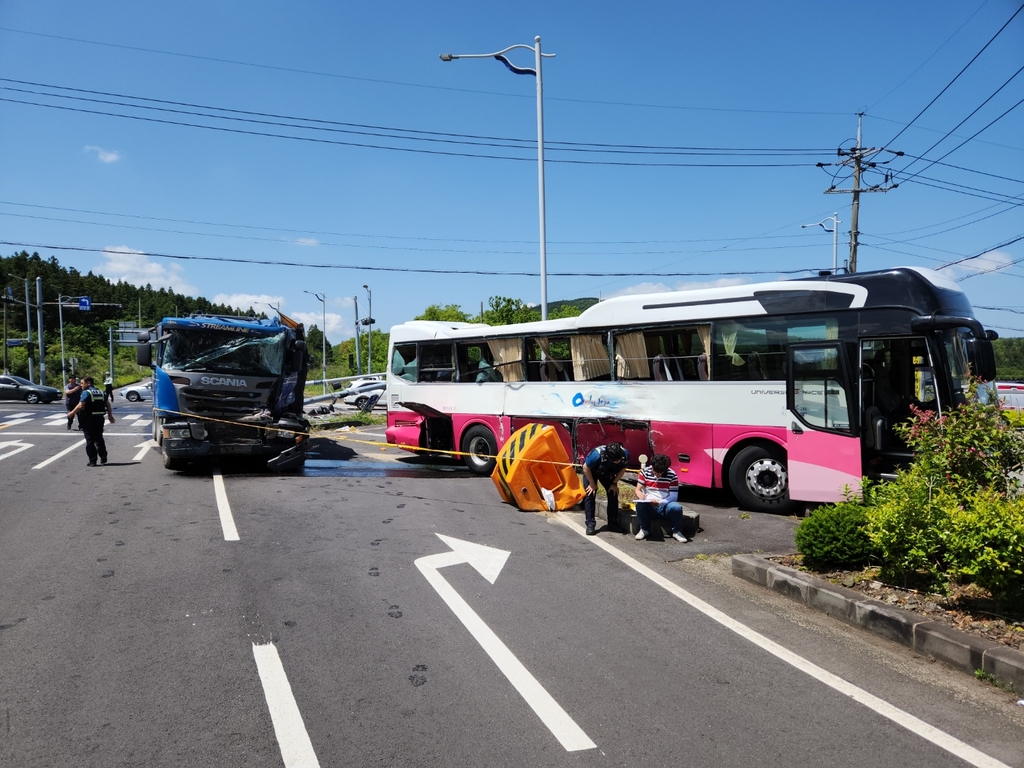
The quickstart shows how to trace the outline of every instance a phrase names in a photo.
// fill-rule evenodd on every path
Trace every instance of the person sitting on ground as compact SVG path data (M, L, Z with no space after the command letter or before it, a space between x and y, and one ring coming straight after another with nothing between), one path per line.
M671 469L669 456L661 454L655 454L650 463L644 466L637 479L636 494L637 502L636 511L640 529L635 538L640 541L649 537L651 516L666 517L670 520L672 537L683 544L689 541L683 533L683 507L677 500L679 487L678 478L675 472Z
M619 508L618 483L627 468L629 460L629 453L620 443L614 442L592 450L585 460L582 471L585 494L584 504L586 535L594 535L596 531L596 485L599 481L606 489L607 503L608 531L618 531L618 512Z

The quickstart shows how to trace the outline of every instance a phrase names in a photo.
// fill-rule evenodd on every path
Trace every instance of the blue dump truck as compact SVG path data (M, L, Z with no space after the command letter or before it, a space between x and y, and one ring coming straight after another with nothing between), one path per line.
M228 456L245 458L276 471L298 470L304 465L310 427L303 415L303 395L309 359L302 325L283 315L270 320L252 317L194 314L184 318L164 318L153 331L138 334L137 363L153 368L153 439L160 445L165 468L182 471L189 462Z

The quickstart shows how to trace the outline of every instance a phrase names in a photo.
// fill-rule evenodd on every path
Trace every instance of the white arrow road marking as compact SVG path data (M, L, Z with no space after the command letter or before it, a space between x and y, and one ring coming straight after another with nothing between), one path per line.
M13 449L0 455L0 461L30 448L34 446L31 444L23 443L20 441L12 441L0 442L0 452L4 449L13 447Z
M133 446L141 449L133 459L133 462L140 462L145 457L152 447L157 445L155 441L151 440L148 440Z
M978 768L1011 768L1002 762L992 757L820 667L736 620L667 579L610 544L595 537L587 537L588 541L598 546L626 565L718 623L783 661L904 728ZM584 528L563 512L557 512L557 516L561 522L581 535L585 535Z
M43 468L56 461L76 449L86 444L84 439L73 444L59 453L40 463L32 467L33 470Z
M275 732L281 751L283 762L286 768L319 768L319 763L314 751L277 650L272 643L258 645L253 643L253 651Z
M230 505L227 497L222 474L220 469L213 469L213 476L215 494L225 542L226 541L239 541L240 539L233 518Z
M416 559L415 565L455 614L555 737L567 751L578 751L593 748L597 746L570 717L496 635L448 583L439 572L440 568L461 563L468 563L493 584L510 554L509 552L436 534L454 550Z

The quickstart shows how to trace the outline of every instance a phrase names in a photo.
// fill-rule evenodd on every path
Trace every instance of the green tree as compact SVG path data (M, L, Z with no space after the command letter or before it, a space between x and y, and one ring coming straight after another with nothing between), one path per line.
M521 300L502 296L492 296L488 302L489 307L484 313L484 322L492 326L496 326L535 321L540 319L540 311L530 307Z
M313 324L306 332L306 342L310 357L310 368L316 368L321 366L321 356L323 352L323 334L317 325ZM326 345L326 361L329 366L334 362L334 350L328 338Z
M422 314L413 319L417 320L455 322L472 322L472 320L462 309L460 305L454 304L448 304L443 306L436 304L432 304L426 308Z

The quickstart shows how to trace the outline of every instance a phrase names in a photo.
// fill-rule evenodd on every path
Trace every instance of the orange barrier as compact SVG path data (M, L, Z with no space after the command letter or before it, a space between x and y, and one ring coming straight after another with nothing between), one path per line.
M582 484L554 426L531 423L514 432L498 453L496 465L491 477L504 501L514 504L524 511L540 511L550 509L541 489L546 489L552 493L556 510L567 510L579 503L585 497Z

